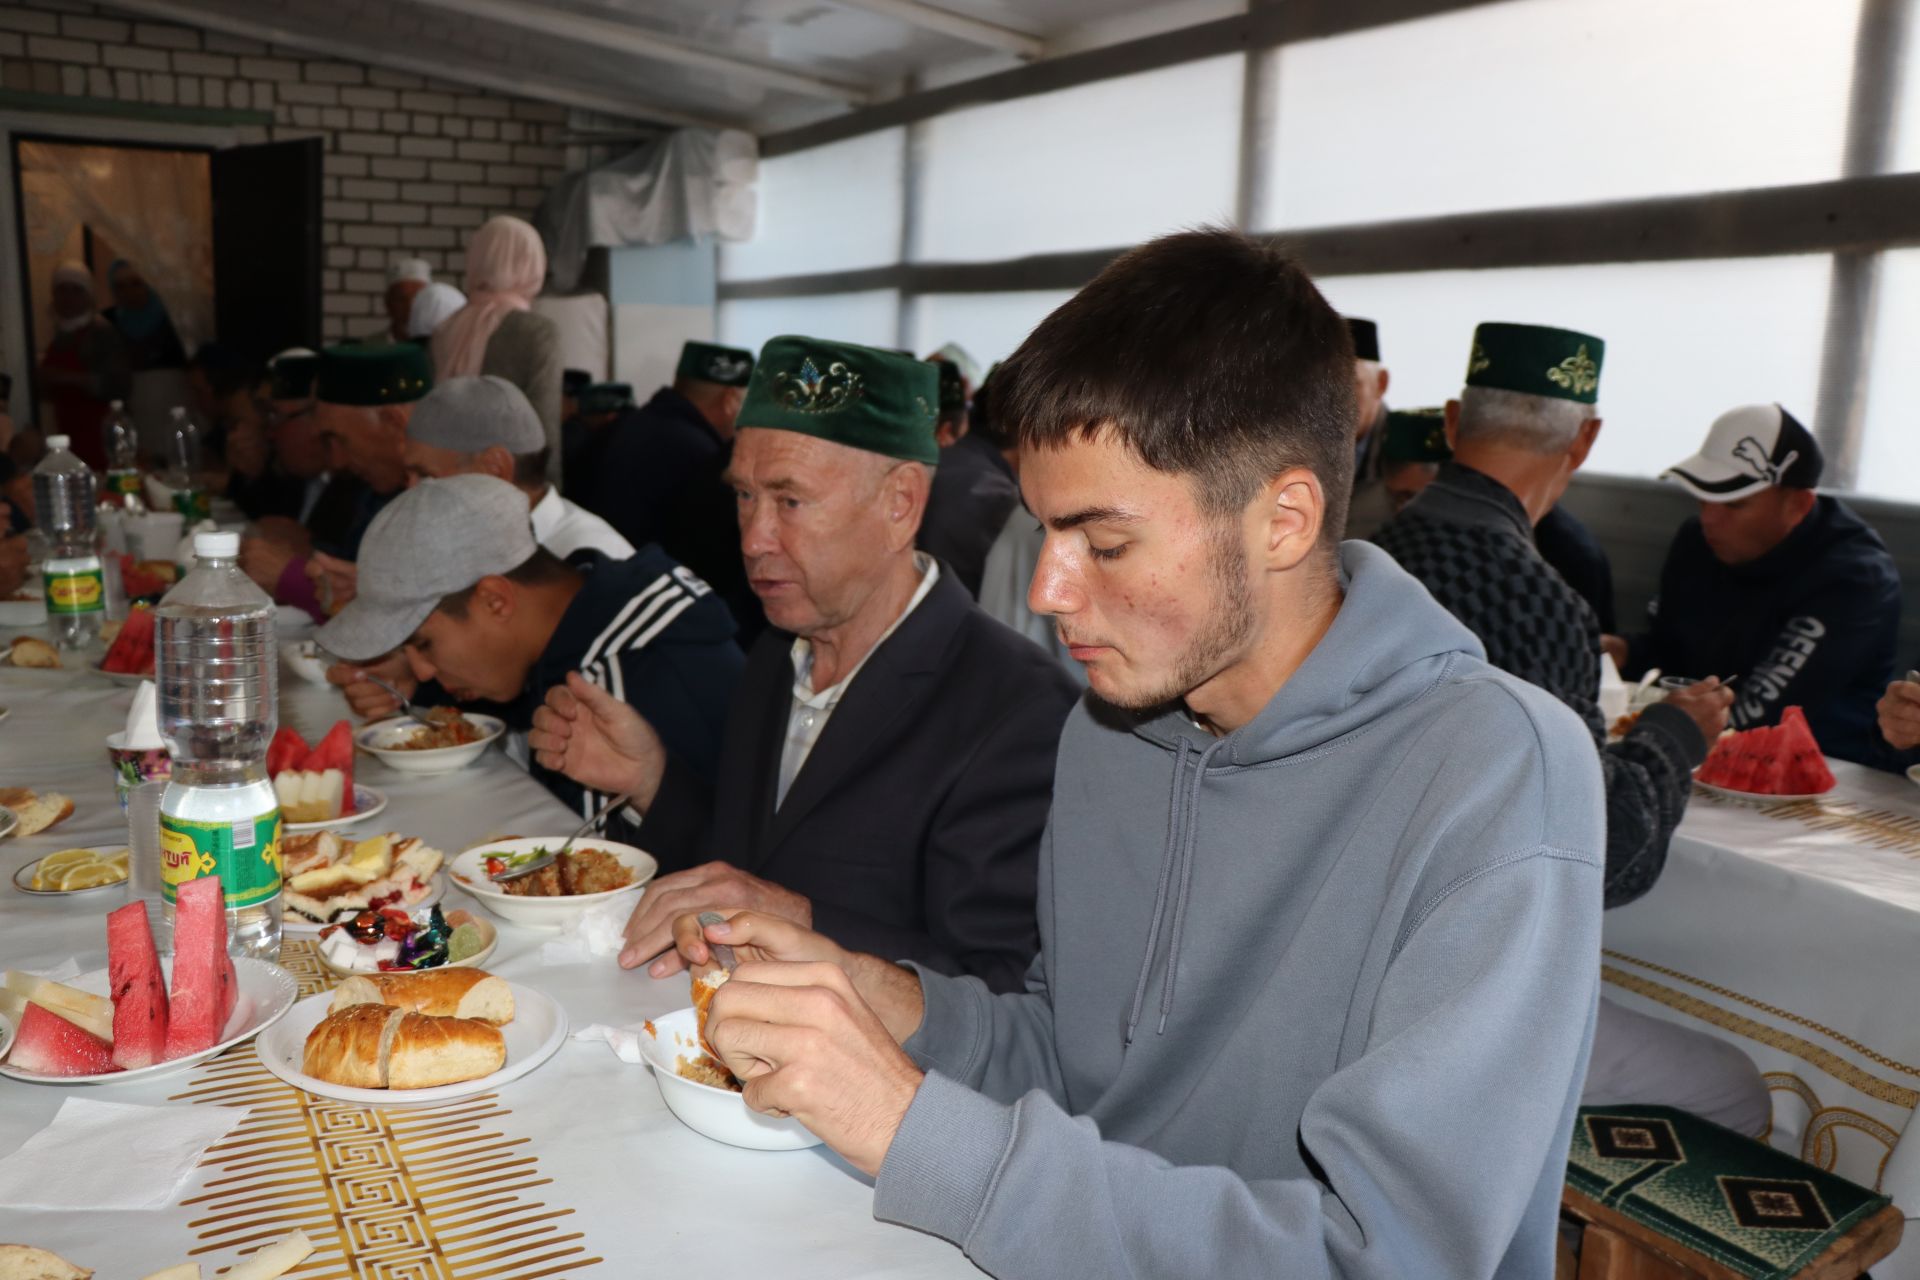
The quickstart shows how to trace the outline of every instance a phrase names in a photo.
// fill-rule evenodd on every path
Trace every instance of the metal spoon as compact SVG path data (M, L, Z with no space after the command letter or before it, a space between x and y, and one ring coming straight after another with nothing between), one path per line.
M737 965L737 960L733 949L729 946L707 940L707 946L713 961L731 975ZM707 926L724 923L726 918L717 911L707 911L699 914L697 920L704 930Z
M397 702L402 712L408 717L423 725L427 723L410 701L398 688L381 678L362 669L358 678L371 682L389 693Z
M560 855L570 850L574 843L588 831L604 821L618 806L626 802L626 797L622 795L615 797L573 832L559 849L544 854L525 865L490 876L490 880L495 883L503 883L532 875L557 861Z

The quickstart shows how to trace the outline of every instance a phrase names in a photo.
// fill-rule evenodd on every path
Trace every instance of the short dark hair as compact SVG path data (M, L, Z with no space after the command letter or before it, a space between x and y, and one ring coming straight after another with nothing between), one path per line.
M1342 537L1354 466L1353 346L1347 327L1297 262L1269 243L1227 229L1205 228L1158 237L1122 255L1039 325L995 376L992 413L1020 446L1048 448L1111 431L1152 469L1195 476L1201 508L1219 516L1240 511L1266 481L1290 467L1305 466L1320 479L1325 499L1324 541Z
M528 586L549 584L567 580L578 572L544 547L537 547L532 556L502 576L517 585ZM467 617L478 582L472 586L443 597L435 608L459 620Z
M512 482L519 486L530 486L544 483L546 479L551 446L513 456Z
M997 406L996 399L1005 381L996 370L990 373L975 392L969 407L968 433L982 438L1002 450L1013 447L1014 442L1006 428L1003 412Z

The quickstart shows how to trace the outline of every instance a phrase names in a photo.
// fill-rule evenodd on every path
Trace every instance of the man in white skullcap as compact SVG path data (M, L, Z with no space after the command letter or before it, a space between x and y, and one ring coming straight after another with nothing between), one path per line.
M412 305L416 296L433 282L431 265L421 257L404 257L396 261L390 271L384 295L384 306L388 319L387 325L363 336L361 341L371 344L406 342L412 336L409 331Z

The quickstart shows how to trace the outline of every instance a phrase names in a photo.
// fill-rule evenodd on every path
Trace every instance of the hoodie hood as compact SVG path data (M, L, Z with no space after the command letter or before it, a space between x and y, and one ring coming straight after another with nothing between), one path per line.
M1162 935L1168 938L1156 1033L1163 1034L1174 1006L1199 829L1203 787L1209 768L1241 769L1308 754L1373 724L1432 689L1460 657L1485 658L1479 640L1414 581L1384 550L1366 543L1348 540L1340 549L1343 602L1329 631L1254 720L1222 738L1210 738L1179 709L1137 726L1135 734L1173 753L1169 817L1152 916L1127 1022L1126 1041L1130 1045L1138 1031Z
M1476 636L1435 600L1384 551L1368 542L1346 541L1340 547L1340 578L1345 597L1333 624L1308 657L1252 721L1224 737L1213 740L1178 708L1138 725L1136 734L1173 751L1185 739L1223 767L1255 765L1309 752L1363 728L1430 689L1460 654L1484 660L1485 650Z

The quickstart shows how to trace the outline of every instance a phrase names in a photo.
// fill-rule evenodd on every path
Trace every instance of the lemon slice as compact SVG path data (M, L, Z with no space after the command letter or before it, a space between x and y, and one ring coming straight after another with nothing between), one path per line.
M124 874L100 863L96 863L70 868L62 874L58 888L63 891L68 891L91 888L116 883L124 878Z
M41 859L37 869L37 876L53 879L72 866L94 863L98 861L97 856L92 850L84 848L73 848L49 854Z
M127 874L130 868L130 850L122 849L101 860L103 864L113 868L123 875Z

